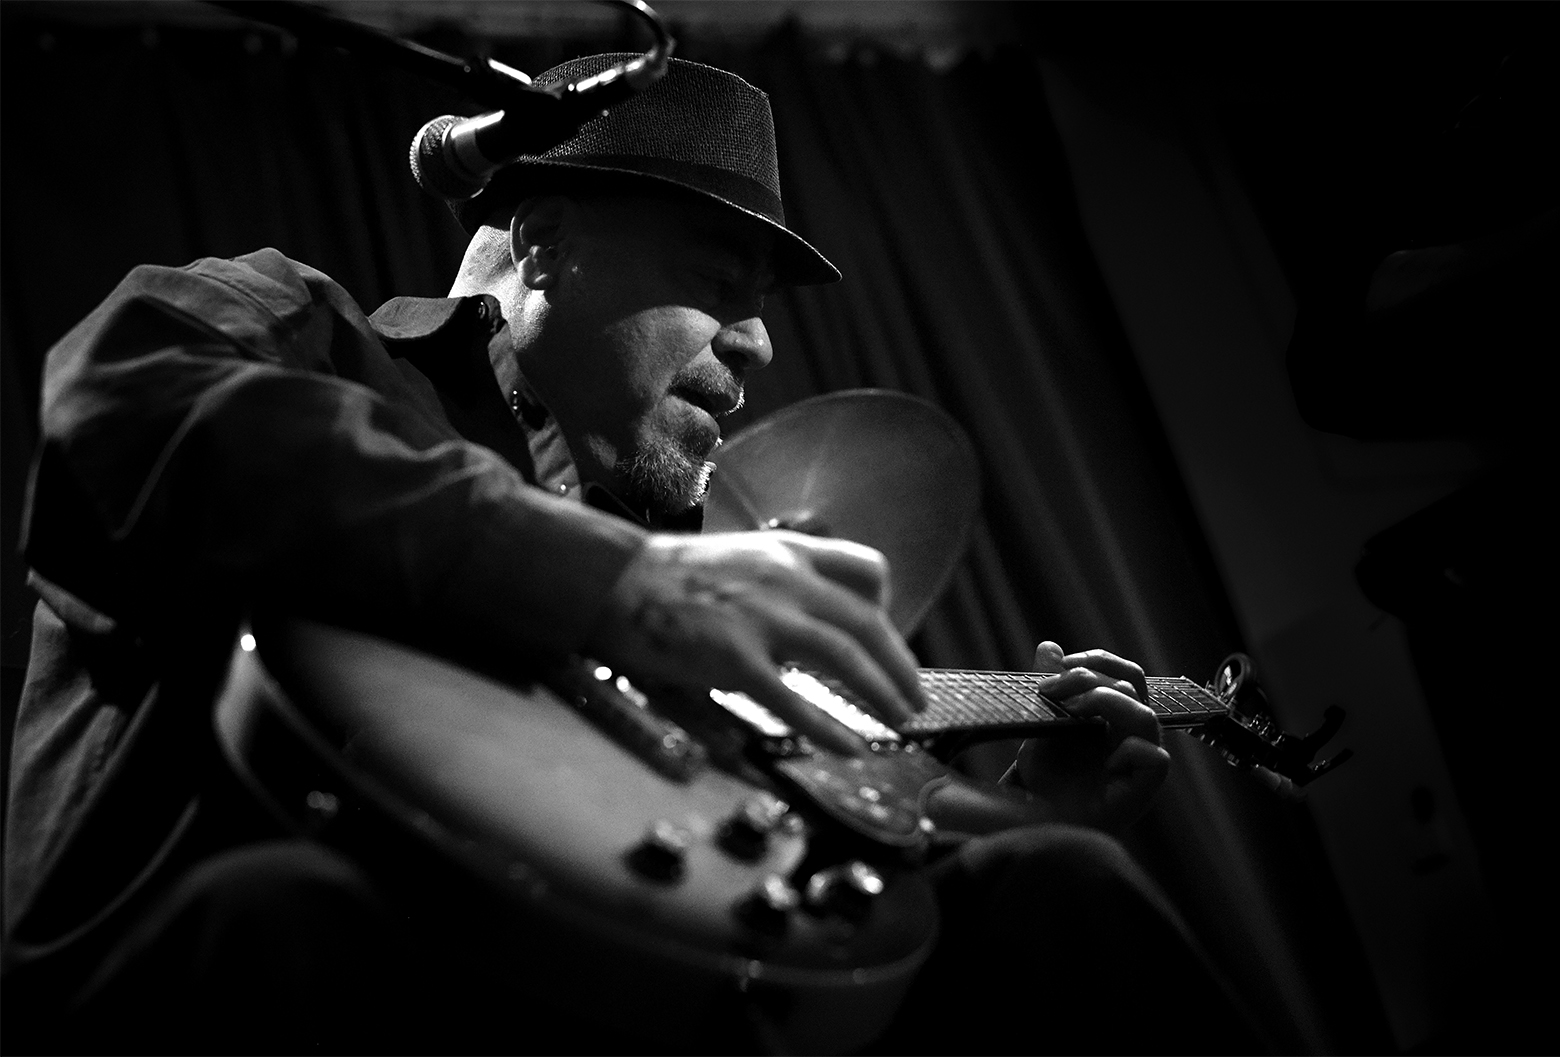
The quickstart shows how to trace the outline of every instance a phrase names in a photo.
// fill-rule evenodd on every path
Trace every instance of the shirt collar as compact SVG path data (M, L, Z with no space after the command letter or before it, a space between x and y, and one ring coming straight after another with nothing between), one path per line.
M510 411L525 437L532 457L532 472L539 478L533 482L556 494L571 495L598 509L664 531L698 532L702 524L702 506L680 515L660 517L629 507L609 490L588 482L582 489L578 475L554 420L522 376L507 396ZM396 297L388 301L372 314L369 321L394 356L408 356L419 345L440 337L472 316L461 310L472 301L479 301L474 314L489 325L495 341L502 323L498 301L489 295L459 298Z
M448 298L395 297L386 302L368 318L377 334L395 350L394 346L406 342L423 340L432 337L452 324L463 305L472 300L494 300L483 295L479 297Z

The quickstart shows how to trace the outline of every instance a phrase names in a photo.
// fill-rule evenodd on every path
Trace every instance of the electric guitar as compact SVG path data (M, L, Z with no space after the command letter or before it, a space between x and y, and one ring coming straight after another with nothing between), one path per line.
M741 1022L768 1048L831 1052L864 1046L885 1027L937 935L937 913L930 887L915 867L943 835L924 816L926 791L954 777L939 757L961 740L1058 734L1089 729L1036 691L1038 675L942 670L921 673L930 706L899 736L853 706L838 686L798 670L785 673L787 684L870 739L872 751L857 759L820 751L742 695L641 688L619 674L583 661L529 680L485 675L380 638L302 621L275 621L244 632L213 714L219 746L234 774L285 828L336 844L380 876L406 881L411 899L430 884L480 922L490 942L547 954L516 959L517 984L533 999L569 1006L610 994L613 1014L648 1039L677 1042L692 1025ZM1149 678L1149 703L1166 727L1191 730L1280 789L1294 790L1345 759L1310 762L1343 718L1337 711L1309 738L1284 735L1265 717L1237 707L1245 673L1232 661L1210 689L1183 678Z

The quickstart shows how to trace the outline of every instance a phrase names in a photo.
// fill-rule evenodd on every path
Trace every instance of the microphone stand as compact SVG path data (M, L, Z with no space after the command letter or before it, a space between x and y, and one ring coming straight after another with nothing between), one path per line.
M330 14L311 5L287 0L206 0L230 13L283 28L302 38L330 44L454 87L482 106L525 116L524 151L542 151L568 138L582 124L611 105L649 86L663 74L675 43L658 14L643 0L603 0L630 9L646 21L655 35L655 43L643 56L579 81L536 87L525 73L490 59L461 59Z

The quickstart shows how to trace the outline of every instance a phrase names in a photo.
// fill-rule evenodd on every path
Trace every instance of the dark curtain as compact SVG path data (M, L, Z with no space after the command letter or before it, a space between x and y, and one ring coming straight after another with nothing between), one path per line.
M1138 660L1149 672L1208 678L1223 655L1241 647L1235 621L1157 417L1079 224L1067 161L1048 115L1034 60L1016 53L969 59L946 74L860 48L844 63L810 59L806 41L791 33L751 55L715 52L708 61L741 72L772 94L788 215L847 275L839 286L792 291L768 318L780 355L754 382L748 415L758 416L812 393L865 385L901 389L932 399L965 426L982 460L984 504L969 553L913 643L927 665L1026 668L1037 637L1052 637L1069 649L1101 646ZM1254 787L1199 742L1172 733L1173 775L1126 842L1169 891L1284 1051L1374 1050L1392 1047L1368 970L1309 816ZM997 771L1012 759L1012 745L994 745L971 769Z
M845 271L840 285L785 292L765 314L778 352L774 366L754 378L739 426L806 395L863 385L906 390L937 402L967 429L982 461L984 505L967 558L912 644L926 665L1023 669L1040 636L1074 649L1101 646L1140 660L1149 671L1203 678L1240 641L1230 609L1150 402L1079 227L1065 158L1049 120L1033 57L1017 53L971 58L946 73L863 49L826 59L790 29L754 49L682 41L679 55L735 70L772 94L789 219ZM14 552L27 461L36 432L36 394L43 353L135 264L234 255L268 244L328 272L369 309L395 294L443 294L465 242L443 207L420 195L404 169L407 143L429 116L472 110L442 88L266 31L239 27L80 22L41 6L5 4L4 11L4 191L0 302L4 363L4 659L13 705L31 605ZM1197 743L1173 735L1174 777L1127 842L1168 889L1284 1051L1384 1047L1373 990L1308 816L1244 782ZM567 55L633 42L496 43L497 55L533 73ZM1000 745L971 756L973 770L1001 770L1013 748Z

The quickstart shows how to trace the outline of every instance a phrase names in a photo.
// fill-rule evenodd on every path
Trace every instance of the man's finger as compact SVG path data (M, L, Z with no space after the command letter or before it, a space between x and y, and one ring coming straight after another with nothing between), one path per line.
M1147 706L1117 689L1109 687L1097 687L1067 699L1062 703L1070 715L1102 718L1110 728L1112 739L1118 742L1135 735L1157 746L1160 741L1160 727L1157 717Z
M1045 677L1037 684L1040 692L1049 698L1063 702L1068 698L1088 691L1097 687L1107 687L1118 690L1130 697L1135 696L1135 690L1130 683L1092 669L1079 667Z
M851 690L866 710L897 730L913 719L914 711L894 681L854 637L830 625L804 618L784 622L777 662L798 662L838 678Z
M817 538L795 533L785 533L780 539L788 546L804 555L811 566L818 574L844 587L876 607L886 608L889 600L890 586L888 563L883 554L872 548L852 541Z
M1105 770L1112 778L1106 785L1104 796L1106 813L1126 822L1138 815L1151 796L1163 782L1170 769L1170 755L1165 749L1136 737L1128 737L1106 759Z
M1141 667L1135 663L1103 650L1096 649L1070 655L1063 658L1063 664L1068 668L1083 667L1104 673L1127 682L1133 687L1133 694L1146 704L1148 697L1146 678Z
M864 739L787 687L771 664L767 663L749 670L741 685L731 687L741 691L790 725L796 732L806 736L823 747L850 756L864 755L869 749Z
M1171 761L1170 753L1160 745L1153 744L1137 736L1129 736L1109 754L1105 762L1105 770L1110 775L1124 777L1140 772L1161 778L1168 773Z
M916 658L880 608L866 604L861 599L826 582L814 581L801 587L799 600L806 611L814 617L853 638L892 682L899 700L914 713L923 712L927 705Z

